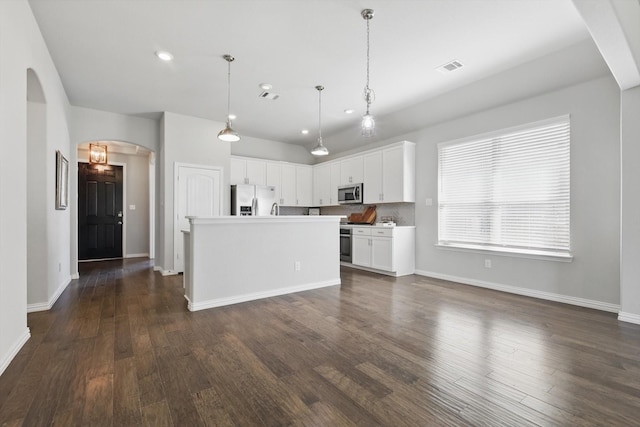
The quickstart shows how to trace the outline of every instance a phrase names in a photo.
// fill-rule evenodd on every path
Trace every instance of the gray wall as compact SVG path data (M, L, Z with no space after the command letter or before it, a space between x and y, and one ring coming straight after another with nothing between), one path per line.
M640 184L640 169L637 164L640 157L640 86L621 92L621 122L622 134L621 138L622 154L622 226L621 233L622 237L621 292L622 303L621 312L621 318L640 324L640 192L638 188Z
M509 287L529 290L531 295L537 293L566 296L571 298L604 303L600 308L613 310L620 301L620 260L619 251L620 201L619 90L611 76L598 79L442 123L403 138L417 142L416 253L416 268L424 274L492 287ZM532 122L569 113L571 117L571 246L574 259L571 263L518 257L439 249L435 247L438 238L437 219L437 147L438 143ZM493 268L488 269L483 266L486 258L492 259ZM434 206L426 206L426 198L433 198Z
M305 164L314 164L316 160L305 147L274 141L250 137L241 135L241 140L230 145L231 155L243 156L264 159Z

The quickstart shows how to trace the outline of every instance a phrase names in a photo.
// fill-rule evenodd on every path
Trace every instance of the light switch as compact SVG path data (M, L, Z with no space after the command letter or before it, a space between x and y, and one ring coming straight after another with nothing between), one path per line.
M425 202L426 206L431 206L433 205L433 201L432 198L427 198Z
M136 205L129 205L129 210L134 210L136 209Z

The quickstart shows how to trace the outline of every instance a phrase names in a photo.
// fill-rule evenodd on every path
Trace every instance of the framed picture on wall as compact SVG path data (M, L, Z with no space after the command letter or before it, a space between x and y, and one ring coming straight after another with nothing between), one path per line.
M68 205L68 196L69 174L69 162L58 149L56 152L56 204L55 209L60 210L65 210Z

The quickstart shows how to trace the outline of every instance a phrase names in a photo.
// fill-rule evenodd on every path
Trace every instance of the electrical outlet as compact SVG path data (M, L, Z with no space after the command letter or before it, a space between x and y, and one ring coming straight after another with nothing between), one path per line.
M294 264L294 270L297 271L301 271L301 265L300 261L296 261Z
M433 201L432 198L427 198L425 201L425 205L427 206L431 206L433 205Z
M485 259L485 268L492 268L492 264L491 259Z

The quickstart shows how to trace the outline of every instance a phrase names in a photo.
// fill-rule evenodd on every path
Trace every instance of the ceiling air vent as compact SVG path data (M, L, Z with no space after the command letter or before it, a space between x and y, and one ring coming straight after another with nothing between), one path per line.
M264 91L259 94L260 99L261 98L272 100L274 100L278 99L280 95L272 92L266 91Z
M449 62L436 68L436 70L443 74L447 74L463 67L463 65L460 61L456 60L453 60Z

